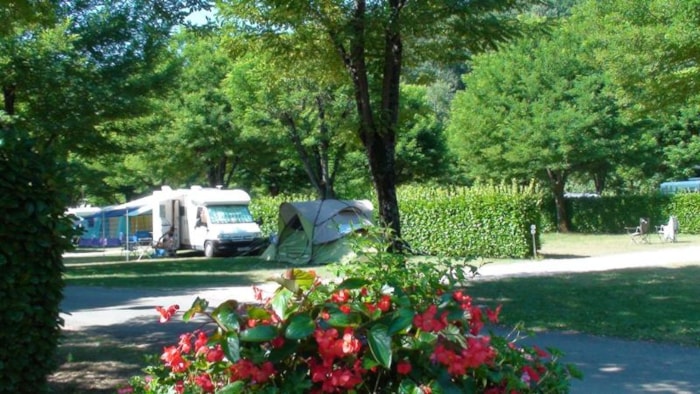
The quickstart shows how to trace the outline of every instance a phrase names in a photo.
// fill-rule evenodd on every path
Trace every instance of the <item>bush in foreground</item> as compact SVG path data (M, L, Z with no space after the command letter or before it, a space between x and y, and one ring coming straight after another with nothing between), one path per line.
M448 264L408 264L402 257L380 252L361 264L340 267L346 279L338 283L323 283L313 272L294 269L275 279L281 286L270 299L264 300L258 289L259 304L244 306L231 299L210 310L207 301L198 297L182 317L187 321L202 314L213 324L212 330L200 329L181 335L178 343L165 348L158 363L147 367L147 377L136 377L122 392L149 393L341 393L563 393L568 392L570 378L580 376L574 367L561 364L558 350L519 346L513 339L483 332L485 325L497 323L500 307L491 309L476 305L465 291L455 285L463 282L467 267ZM158 307L163 323L179 312L176 305L166 308Z

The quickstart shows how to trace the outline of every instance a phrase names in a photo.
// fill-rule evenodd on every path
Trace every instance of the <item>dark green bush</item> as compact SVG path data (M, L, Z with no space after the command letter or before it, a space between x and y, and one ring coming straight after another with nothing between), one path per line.
M11 137L10 132L4 131L0 138L0 208L3 213L0 228L0 297L2 304L0 319L4 327L0 332L0 393L38 393L47 391L46 377L55 369L54 355L58 344L62 322L59 316L59 310L64 284L62 277L63 270L62 253L70 247L69 241L72 234L71 221L63 215L68 202L62 183L66 177L54 158L36 153L28 141Z

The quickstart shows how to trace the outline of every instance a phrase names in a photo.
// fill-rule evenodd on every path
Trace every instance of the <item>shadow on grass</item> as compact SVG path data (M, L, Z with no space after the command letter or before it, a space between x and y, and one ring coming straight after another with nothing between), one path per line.
M602 272L569 274L538 277L504 278L492 281L470 283L470 293L479 301L488 305L503 304L501 323L509 325L522 321L528 328L550 330L568 330L635 340L647 340L695 346L700 346L700 266L687 266L679 268L651 268L618 270Z

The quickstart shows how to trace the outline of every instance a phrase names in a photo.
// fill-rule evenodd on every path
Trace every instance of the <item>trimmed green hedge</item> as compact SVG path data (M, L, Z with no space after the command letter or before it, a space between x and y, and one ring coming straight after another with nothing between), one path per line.
M667 223L670 215L678 216L681 232L692 234L700 234L700 193L682 193L684 194L666 195L659 194L647 195L609 196L590 198L570 198L566 200L571 231L582 233L603 233L613 234L625 232L625 227L637 226L641 217L649 218L651 227ZM547 228L556 228L555 217L551 214L554 210L554 203L549 198L543 207L543 225Z
M28 141L10 137L12 132L4 131L0 142L0 209L3 213L0 229L0 298L2 305L0 316L3 328L0 332L0 392L13 393L40 393L48 391L46 378L55 368L55 351L58 345L62 322L59 316L59 310L64 284L62 277L63 270L62 253L71 247L70 240L73 234L71 221L63 216L68 200L63 183L67 177L57 161L45 153L38 155Z
M487 186L472 188L456 188L444 189L414 186L399 188L399 199L403 238L408 242L412 249L434 255L457 257L508 257L523 258L532 256L533 251L531 227L534 223L539 230L541 195L529 189ZM539 247L539 231L536 231L535 241Z
M700 193L684 193L673 195L670 201L663 211L664 215L664 219L659 224L667 223L668 216L673 215L677 216L681 233L694 234L700 234Z

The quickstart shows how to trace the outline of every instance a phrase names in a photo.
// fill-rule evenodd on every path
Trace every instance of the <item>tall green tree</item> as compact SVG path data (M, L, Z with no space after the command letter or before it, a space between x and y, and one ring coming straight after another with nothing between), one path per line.
M352 87L359 124L356 133L366 152L379 205L378 210L382 224L392 230L398 240L401 233L396 187L395 153L398 129L401 75L406 64L431 57L450 62L457 57L465 57L468 52L478 52L518 36L521 32L515 12L538 1L518 1L514 0L454 2L434 1L410 2L403 0L371 1L285 1L232 0L218 2L223 17L237 28L237 37L257 38L259 45L277 48L279 65L292 66L309 58L322 58L329 73L345 70Z
M614 165L627 162L640 153L643 140L637 130L624 122L607 76L591 59L591 54L581 49L586 33L565 23L549 37L537 37L520 40L506 50L476 57L472 65L473 71L464 78L466 90L458 93L453 102L453 111L449 131L451 143L471 177L503 179L514 178L524 181L534 178L541 180L550 189L556 205L559 231L569 231L564 195L569 177L575 173L590 174L601 192L606 178L613 170Z
M604 42L606 46L600 46L597 55L599 60L610 72L619 89L621 97L635 116L645 116L655 112L676 111L679 106L691 104L697 108L700 103L700 20L700 0L599 1L587 0L574 12L586 19L594 33L591 39Z

